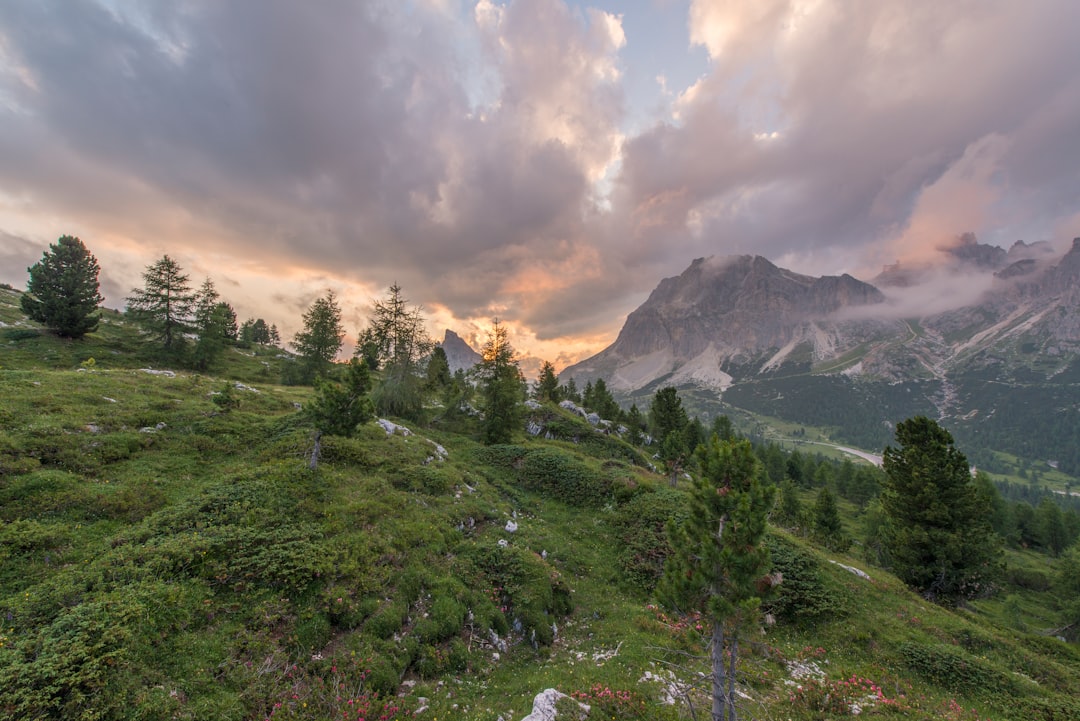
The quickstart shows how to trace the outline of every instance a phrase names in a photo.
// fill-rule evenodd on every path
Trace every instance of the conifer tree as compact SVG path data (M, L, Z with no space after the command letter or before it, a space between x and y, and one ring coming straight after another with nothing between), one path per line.
M828 486L822 486L817 495L812 511L812 526L814 538L831 550L841 552L846 551L850 546L851 541L845 534L836 501Z
M688 447L687 438L684 432L690 421L674 386L667 386L657 391L653 398L650 410L650 423L655 441L659 444L659 455L664 464L671 486L676 486L678 477L685 467L689 454L694 450Z
M628 432L626 440L632 445L637 446L641 446L644 440L643 431L645 427L645 420L635 402L631 407L627 414L626 421Z
M885 479L881 500L886 522L882 530L882 545L893 572L929 600L951 603L986 592L1000 565L1000 544L989 523L990 509L976 489L967 460L953 444L952 436L934 421L921 415L897 424L896 435L899 448L887 447L882 455Z
M477 367L484 404L483 439L485 444L508 443L512 438L514 429L522 425L522 402L524 398L524 382L505 326L496 317L488 338L481 351L482 359Z
M767 517L774 501L775 487L764 482L764 470L748 441L720 441L715 435L710 442L699 447L697 453L701 476L695 481L689 504L688 517L681 527L671 529L673 553L668 560L658 594L665 603L681 612L700 611L711 623L710 657L712 669L712 721L737 721L735 681L740 639L756 619L761 599L779 579L768 575L769 555L764 543Z
M328 371L334 358L341 348L344 332L341 321L341 311L336 301L333 291L328 291L325 297L316 299L303 316L304 328L296 333L292 344L301 357L301 381L308 383L313 382L316 377L323 375Z
M99 266L97 260L77 237L64 235L44 253L42 259L28 269L29 277L27 292L21 299L21 308L31 319L43 324L62 337L77 339L97 329L99 318L93 313L104 299L99 292Z
M195 297L188 284L189 279L178 263L165 254L161 259L148 266L143 273L144 287L140 289L133 289L127 300L129 312L150 329L161 342L166 351L174 351L182 342L182 335L190 326Z
M421 306L411 306L396 283L389 288L386 299L375 301L366 336L361 334L365 342L374 342L382 378L373 394L378 412L417 419L423 409L424 360L435 345L425 330ZM362 355L365 351L362 345L356 350Z
M535 385L533 397L538 401L543 402L559 402L559 382L553 366L550 362L545 360L542 364L539 376Z
M436 346L429 357L426 369L426 385L429 390L436 391L440 391L445 389L452 383L453 377L450 371L449 363L444 349L440 346Z
M321 450L321 440L323 435L350 437L354 435L358 427L374 417L374 406L368 395L371 388L370 375L364 362L354 358L347 364L343 383L332 382L322 378L315 379L316 396L303 413L315 428L314 446L309 463L310 470L316 470Z
M799 528L803 523L803 508L794 482L789 478L784 478L779 487L780 500L776 521L788 528Z

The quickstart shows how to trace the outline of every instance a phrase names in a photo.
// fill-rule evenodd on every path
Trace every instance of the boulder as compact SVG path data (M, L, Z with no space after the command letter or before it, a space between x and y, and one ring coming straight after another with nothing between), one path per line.
M568 721L572 719L576 721L587 718L591 708L552 688L548 688L535 696L531 713L520 721ZM562 699L568 699L576 712L570 715L560 714L557 706Z

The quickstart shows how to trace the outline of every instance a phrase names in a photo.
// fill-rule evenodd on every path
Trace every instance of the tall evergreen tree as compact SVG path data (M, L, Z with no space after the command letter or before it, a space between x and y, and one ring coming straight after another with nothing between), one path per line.
M602 378L598 378L594 384L587 385L583 400L584 407L598 414L601 418L616 421L620 419L621 409Z
M341 311L333 291L328 291L325 297L316 299L303 316L304 328L295 334L292 344L301 358L301 380L309 384L317 377L325 375L341 347L344 333L341 321Z
M776 514L776 519L780 525L790 529L797 529L803 525L803 510L796 486L790 478L785 478L779 486L780 502Z
M210 368L219 357L229 341L230 323L235 323L235 315L228 303L218 302L211 305L206 313L199 313L199 323L197 329L199 337L194 350L193 365L198 370L204 371Z
M844 530L836 501L828 486L820 487L812 511L812 528L814 537L821 543L831 550L841 552L845 551L850 547L851 541L847 536Z
M402 295L401 288L395 283L389 289L386 299L375 301L369 321L369 333L366 339L375 342L382 377L373 395L378 411L385 414L414 418L420 415L423 407L423 360L433 350L434 343L425 331L422 307L409 305L409 301ZM363 354L363 348L358 346L358 353Z
M97 329L99 318L93 313L104 299L100 294L98 277L100 270L97 260L77 237L64 235L44 253L42 259L28 269L29 277L27 292L21 299L21 308L31 319L43 324L62 337L77 339Z
M208 324L220 297L211 278L206 277L203 283L195 294L193 306L195 326L200 328Z
M645 418L635 403L631 405L626 418L626 425L628 429L627 440L631 445L640 446L644 442Z
M488 338L481 351L482 359L477 368L484 405L483 439L486 444L508 443L512 438L514 429L521 425L524 394L524 382L505 326L496 317Z
M715 417L712 423L711 432L719 437L721 441L733 440L736 436L735 430L731 420L726 414L722 414Z
M989 523L990 510L983 497L977 493L966 457L953 445L952 436L935 422L922 415L897 424L896 437L899 448L887 447L882 458L885 478L881 499L886 521L882 531L882 544L892 571L909 585L930 600L951 603L986 592L1000 565L1000 544Z
M697 452L700 477L694 483L687 519L681 527L671 529L673 553L668 560L658 594L666 604L682 612L699 611L711 622L710 656L712 669L712 721L737 721L735 679L740 639L755 620L762 597L777 579L768 575L769 555L764 543L767 517L774 501L775 487L765 482L763 468L748 441L721 441L715 436L710 442L699 447Z
M453 378L445 351L441 346L436 346L432 351L427 363L426 370L426 385L428 389L437 392L445 389L452 383Z
M650 423L654 439L659 445L659 455L664 464L670 483L673 487L677 484L678 476L682 472L693 449L688 447L685 431L689 424L689 419L676 390L673 386L667 386L657 391L654 395L650 411Z
M537 401L544 402L558 402L559 398L559 382L553 366L550 362L545 360L542 364L539 376L534 388L534 397Z
M127 298L129 312L151 330L167 351L174 351L182 342L182 335L190 326L195 297L188 283L189 279L178 263L165 254L161 259L147 266L143 274L144 288L132 290L132 295Z
M689 419L676 389L672 385L659 389L654 395L650 410L650 424L654 438L661 442L671 434L679 432L687 425Z

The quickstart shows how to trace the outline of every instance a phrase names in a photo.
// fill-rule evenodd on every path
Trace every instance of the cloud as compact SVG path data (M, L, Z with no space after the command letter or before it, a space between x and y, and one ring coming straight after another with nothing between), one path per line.
M442 2L407 8L395 2L337 3L333 10L279 0L272 2L211 2L112 10L91 2L6 5L0 12L0 35L8 72L2 76L3 96L13 98L4 119L16 123L0 142L0 181L36 199L32 211L61 213L163 250L183 243L193 259L226 248L239 259L253 258L270 274L298 266L378 287L397 280L419 290L423 302L441 302L462 318L481 315L506 302L544 326L542 308L548 293L565 292L580 271L587 280L596 265L570 262L587 254L585 217L596 202L593 185L618 157L622 108L618 55L626 40L618 17L595 10L573 11L557 0L518 0L507 5L477 4L473 22L446 23L450 6ZM493 90L487 104L473 105L476 77L459 47L476 46Z
M666 71L654 101L666 104L665 120L644 126L628 105L624 67L652 50L624 17L563 0L296 3L277 0L134 4L45 0L0 6L0 229L43 246L64 231L80 235L100 258L112 303L138 283L141 268L167 251L195 276L213 275L245 314L264 315L290 333L306 300L334 287L360 324L363 304L396 280L412 298L465 328L497 313L544 353L602 343L662 277L678 274L694 257L744 252L791 260L797 271L873 274L882 263L914 256L965 230L991 242L1072 238L1079 194L1080 48L1072 36L1080 8L1050 0L932 3L799 0L691 1L687 15L687 53L708 53L707 71L681 88Z
M1070 210L1064 196L1080 190L1069 126L1080 122L1080 80L1071 70L1080 60L1080 52L1062 25L1062 10L1080 21L1080 10L1054 3L849 3L829 0L713 3L700 0L690 6L690 39L709 50L711 71L680 96L675 120L651 128L626 144L617 212L640 219L635 223L644 262L663 265L664 252L681 259L718 252L757 252L771 257L840 258L859 253L865 271L886 254L910 255L925 245L970 229L986 239L1043 239Z

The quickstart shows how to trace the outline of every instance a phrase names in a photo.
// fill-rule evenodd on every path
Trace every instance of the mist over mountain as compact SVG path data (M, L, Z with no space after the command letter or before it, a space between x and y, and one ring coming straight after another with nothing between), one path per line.
M836 428L839 437L877 447L889 441L893 424L912 413L925 413L957 426L985 447L996 443L1047 455L1047 460L1076 456L1072 441L1080 377L1080 237L1064 256L1054 255L1048 244L1017 242L1008 250L979 243L967 233L923 265L889 265L870 284L847 275L811 277L780 268L759 255L696 259L680 276L663 279L646 301L629 315L616 341L598 354L564 370L561 377L583 383L600 376L627 401L649 395L663 385L675 385L697 395L705 414L733 407Z

